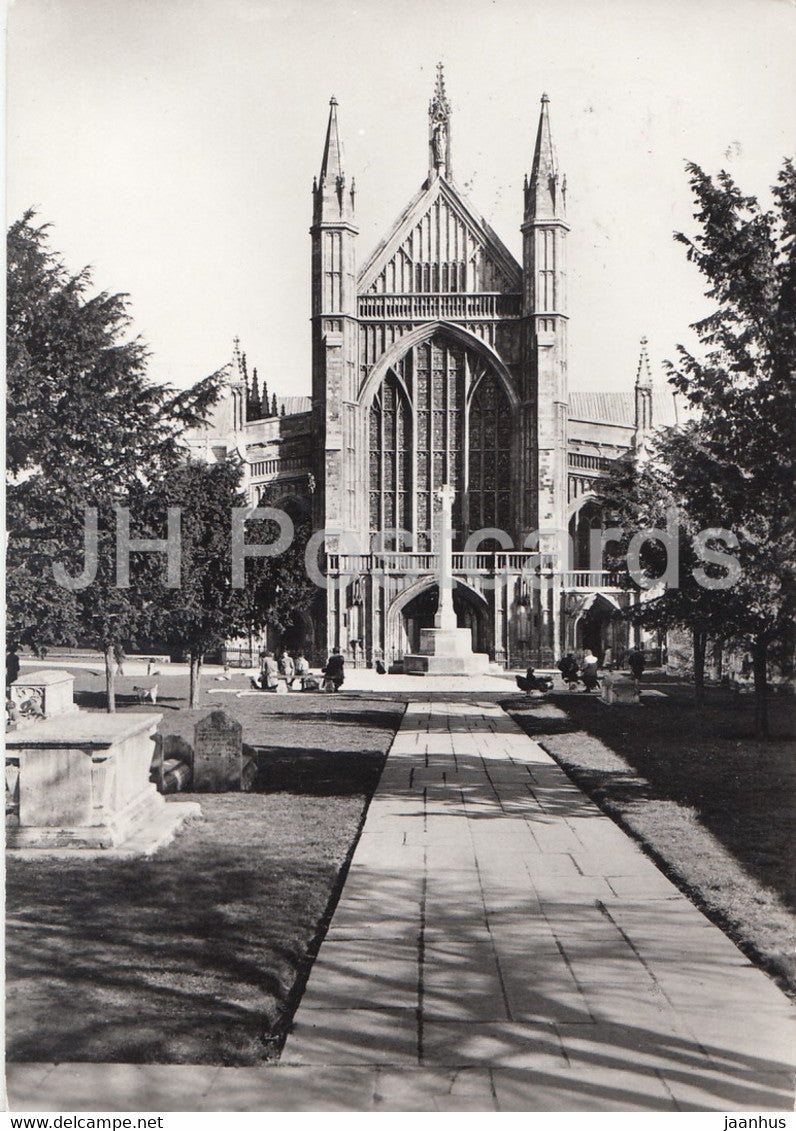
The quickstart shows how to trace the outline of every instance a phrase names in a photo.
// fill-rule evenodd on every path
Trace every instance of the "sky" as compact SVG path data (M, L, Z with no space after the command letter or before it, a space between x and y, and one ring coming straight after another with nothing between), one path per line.
M697 231L684 163L692 159L712 174L725 167L746 192L766 198L784 157L793 151L796 92L796 8L785 0L378 0L11 0L8 16L7 96L8 222L31 206L52 226L51 242L71 270L91 264L97 289L128 293L135 329L149 345L151 378L185 387L229 361L235 334L272 391L293 396L310 390L310 238L312 177L319 171L330 96L337 96L348 176L356 178L361 265L427 175L427 112L437 61L443 61L452 114L454 179L515 255L521 256L522 180L530 168L541 94L548 93L554 141L568 186L570 387L578 389L628 389L634 379L641 335L647 335L655 375L706 307L701 278L671 234Z

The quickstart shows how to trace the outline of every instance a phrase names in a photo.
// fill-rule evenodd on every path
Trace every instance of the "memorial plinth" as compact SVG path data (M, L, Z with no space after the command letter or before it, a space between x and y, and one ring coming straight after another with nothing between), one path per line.
M421 629L421 638L419 652L404 656L404 670L407 674L430 675L469 675L486 673L491 665L488 654L472 652L472 633L470 628L433 628Z
M145 844L149 829L154 837L163 835L165 802L149 779L155 730L162 716L153 714L105 715L80 713L44 720L6 736L6 839L9 848L114 848L135 837ZM175 824L199 807L175 805L168 809L186 811L173 813Z

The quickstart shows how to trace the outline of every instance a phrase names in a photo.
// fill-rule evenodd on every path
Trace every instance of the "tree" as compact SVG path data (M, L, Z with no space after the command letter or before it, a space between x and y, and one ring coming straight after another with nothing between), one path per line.
M773 205L767 212L753 196L744 196L726 171L712 179L693 163L687 166L702 233L693 238L677 232L676 237L708 282L707 296L717 305L710 315L693 324L705 352L698 358L680 345L676 362L668 364L671 382L695 409L697 423L691 437L674 438L667 455L692 523L705 527L720 526L732 531L739 541L734 553L740 565L740 576L725 604L733 637L752 648L759 731L767 735L767 664L772 645L788 640L792 624L794 533L790 502L792 450L792 385L796 315L796 168L786 159L773 189Z
M669 465L670 445L677 444L684 448L690 441L692 425L681 432L666 430L650 444L643 461L631 454L616 463L603 481L596 501L602 511L606 525L623 533L606 544L606 564L615 572L621 587L647 596L629 606L625 614L632 623L648 629L665 630L680 626L691 632L693 650L695 701L703 703L706 647L709 636L726 639L728 593L700 583L703 578L721 582L727 575L726 569L714 563L705 562L693 538L700 532L695 529L680 490L681 475ZM658 530L667 541L648 536L638 548L638 561L629 556L634 536ZM705 543L709 550L717 550L717 540L712 538Z
M301 527L286 549L274 557L249 557L245 569L245 585L233 587L232 554L232 515L235 508L251 510L240 487L242 467L231 461L211 465L189 461L174 471L162 485L160 491L149 499L145 524L148 530L165 529L167 507L178 507L181 515L181 579L179 589L166 586L162 565L153 565L152 560L141 561L141 581L149 590L154 611L151 629L188 654L190 671L189 706L198 707L201 671L205 655L233 637L261 631L267 623L282 629L296 609L307 607L315 593L304 568L303 549L309 531ZM275 521L247 522L245 543L264 545L275 543L281 530ZM159 574L153 586L153 571Z
M696 681L700 684L706 635L710 632L753 651L758 731L767 735L767 664L773 647L789 643L792 621L794 534L790 505L792 412L791 385L794 361L796 202L796 170L787 160L773 190L773 209L765 212L755 198L743 195L726 172L713 179L692 163L688 168L702 234L692 238L675 234L708 282L707 296L716 304L712 313L692 325L704 349L700 358L679 345L676 363L667 363L671 382L693 408L691 424L659 436L648 467L628 485L620 470L605 486L603 505L620 512L625 521L641 520L667 503L676 506L681 529L687 537L681 544L680 583L632 614L643 621L686 625L694 632ZM728 576L723 566L707 565L703 575L711 584L699 584L693 573L705 551L729 547L739 569L728 587L713 587ZM726 530L730 536L706 535L701 551L694 553L692 537L710 530Z
M183 458L179 438L184 428L203 422L207 410L218 397L222 375L219 371L182 393L146 380L147 350L139 338L132 336L126 295L92 294L89 268L70 274L49 245L49 226L36 226L34 212L28 211L8 232L7 369L8 397L7 458L10 481L7 493L8 551L7 564L9 628L18 641L36 646L88 639L105 653L109 711L114 709L112 646L129 641L142 615L141 593L116 587L112 545L116 506L124 506L137 491L156 482ZM68 589L53 583L53 564L60 563L75 574L81 571L85 507L97 509L100 563L95 580L83 589Z

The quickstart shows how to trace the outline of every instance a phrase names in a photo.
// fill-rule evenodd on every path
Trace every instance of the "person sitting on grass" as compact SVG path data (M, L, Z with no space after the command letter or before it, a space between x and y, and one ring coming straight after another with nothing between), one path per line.
M590 649L586 649L584 655L581 667L580 679L584 686L583 691L587 693L597 688L598 684L598 659Z
M528 694L533 692L546 693L552 690L553 686L553 681L549 677L543 676L536 676L534 667L528 667L525 677L517 676L516 681L518 688Z
M302 651L299 651L295 660L295 676L299 681L300 689L304 689L310 669L309 663Z
M344 658L340 652L339 648L335 648L329 657L325 666L322 670L324 675L323 691L339 691L344 681Z
M278 666L272 651L265 651L261 656L261 669L260 676L251 678L251 684L254 690L275 690L278 683Z
M640 682L646 665L643 652L638 648L634 647L630 652L627 658L627 664L632 676L637 691L640 691Z
M278 663L279 674L284 678L288 689L292 687L296 672L294 660L288 651L284 650L281 654Z
M578 665L573 653L569 652L555 664L562 676L570 691L575 691L578 680Z

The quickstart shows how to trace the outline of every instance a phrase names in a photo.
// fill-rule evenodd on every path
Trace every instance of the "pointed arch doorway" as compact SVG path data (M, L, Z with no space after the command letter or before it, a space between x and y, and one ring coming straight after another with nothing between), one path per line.
M607 649L611 647L614 663L627 649L627 623L619 618L617 605L600 594L596 594L579 617L575 626L575 647L580 653L589 648L602 664Z

